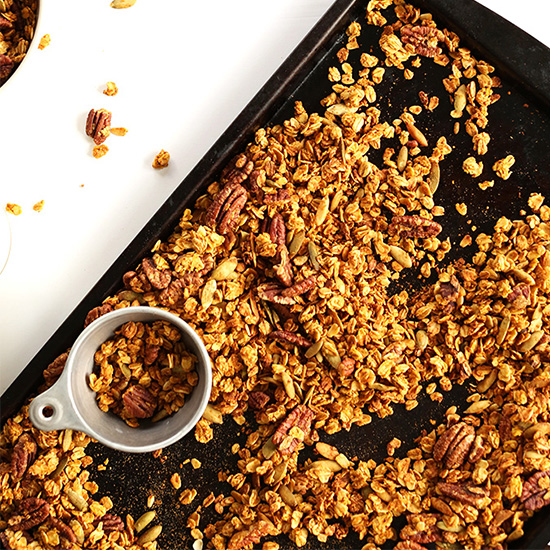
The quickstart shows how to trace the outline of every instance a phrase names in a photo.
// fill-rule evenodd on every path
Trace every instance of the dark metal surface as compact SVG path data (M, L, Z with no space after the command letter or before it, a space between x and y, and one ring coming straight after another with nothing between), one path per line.
M503 81L500 101L491 106L488 131L491 136L489 151L482 159L486 170L477 181L496 179L494 188L482 192L475 181L462 171L462 161L473 153L471 139L463 131L455 136L452 131L454 120L448 116L452 107L442 83L450 71L425 60L405 87L399 69L388 68L382 84L377 87L383 119L391 122L407 106L419 103L418 92L422 90L440 97L440 105L435 111L422 113L422 127L431 144L444 134L453 148L453 153L441 163L441 183L435 201L445 207L443 239L449 236L454 246L454 257L470 258L474 247L463 249L457 243L475 226L481 231L491 232L494 223L502 214L514 218L526 205L530 192L548 192L550 185L550 155L548 141L550 126L550 51L520 30L471 0L417 0L418 5L434 14L436 20L454 30L475 53L498 67ZM81 331L86 313L122 286L121 279L124 272L135 267L159 238L166 238L176 225L184 208L189 207L233 155L241 150L259 126L281 122L292 114L293 102L300 98L309 112L322 110L319 100L331 92L327 76L328 67L337 64L334 53L345 44L344 30L352 19L363 21L367 0L338 0L199 163L40 351L1 398L2 422L18 410L23 402L39 386L43 369L71 345ZM219 469L235 469L235 458L229 450L233 441L243 443L247 431L227 419L222 426L215 426L215 439L205 447L189 437L165 450L163 461L150 456L130 456L95 445L90 450L97 465L109 458L109 468L104 472L94 472L103 493L113 496L116 512L123 514L130 512L137 518L144 510L148 491L155 493L157 510L165 527L160 540L162 548L190 548L192 541L186 539L185 518L211 492L229 494L229 487L216 481ZM423 428L431 428L430 420L441 421L448 406L456 404L462 407L469 388L457 386L438 404L423 396L419 407L410 413L397 406L393 415L370 425L322 438L336 444L345 453L365 459L383 460L387 442L394 436L405 441L400 451L404 453ZM516 543L515 548L544 548L550 537L549 511L541 510L527 526L525 537ZM356 68L361 50L381 55L378 45L378 30L363 24L359 40L361 48L350 53L350 63ZM184 486L195 487L199 493L195 502L188 506L179 504L168 477L175 471L181 472ZM493 177L491 167L496 160L510 154L516 158L512 177L506 182ZM346 541L331 541L325 548L359 549L363 543L351 535ZM468 204L468 216L459 216L454 206L458 201ZM400 285L418 287L416 274L411 272ZM196 471L183 461L195 457L204 464ZM382 151L369 153L370 160L379 164ZM292 544L283 537L280 548L291 548ZM319 548L317 541L311 541L307 548ZM216 517L207 513L205 519L215 521Z

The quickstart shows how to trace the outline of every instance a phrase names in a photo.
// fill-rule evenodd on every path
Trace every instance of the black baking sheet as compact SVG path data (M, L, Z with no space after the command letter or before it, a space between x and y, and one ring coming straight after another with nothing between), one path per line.
M419 103L418 92L422 90L440 96L441 104L433 113L423 112L423 127L430 143L445 134L455 151L441 163L441 184L435 199L446 209L442 238L450 237L454 247L454 257L462 256L469 260L468 250L457 245L474 224L482 231L491 232L494 222L502 215L515 218L526 205L530 192L546 192L550 181L550 157L547 137L550 129L550 50L517 28L471 0L416 0L417 6L432 13L441 27L446 26L460 35L463 44L472 48L476 54L496 66L503 81L500 101L490 107L489 131L491 138L489 153L483 157L486 172L478 180L491 179L489 171L495 160L512 153L516 159L511 178L484 192L461 170L462 159L472 154L470 137L463 132L453 137L448 98L441 81L450 71L425 60L407 85L398 69L388 67L382 84L376 87L384 120L390 121L401 113L404 107ZM359 50L351 51L349 62L357 68L360 52L365 51L380 55L378 40L380 29L368 26L364 20L368 0L338 0L186 178L33 359L1 398L1 418L4 423L39 386L43 369L71 345L81 331L86 313L121 288L122 274L137 266L158 239L166 238L177 224L183 209L190 206L233 156L242 150L259 126L279 123L292 115L295 100L302 100L308 112L322 111L319 100L329 94L328 67L338 64L334 54L346 43L345 30L351 21L358 20L362 25ZM113 497L116 513L138 516L145 511L146 496L151 492L156 496L155 507L164 526L159 545L166 549L190 548L192 543L185 525L186 518L210 492L230 494L230 487L216 481L219 469L236 470L236 459L229 450L233 442L244 442L247 430L227 418L222 426L215 426L215 439L206 446L198 443L191 436L164 450L162 461L150 455L129 455L110 450L98 444L88 448L96 465L109 458L109 467L102 473L91 467L92 475L100 485L100 492ZM438 404L421 395L420 406L410 413L396 405L394 415L365 426L322 438L328 442L334 442L346 455L383 460L387 443L393 436L405 441L400 450L404 453L423 428L431 429L430 419L440 422L450 404L463 405L469 389L467 385L456 387ZM550 512L543 509L527 524L525 536L514 544L514 548L544 548L550 537ZM199 495L190 506L179 504L168 478L176 471L181 474L184 486L197 488ZM330 540L325 548L359 549L363 544L352 534L344 541ZM458 201L468 204L468 216L458 216L454 206ZM196 470L183 462L188 458L198 458L203 466ZM419 285L413 272L400 285ZM286 537L281 537L281 550L294 547ZM201 522L202 527L218 518L207 513ZM307 548L320 548L320 544L311 536ZM372 152L368 155L373 162L381 163Z

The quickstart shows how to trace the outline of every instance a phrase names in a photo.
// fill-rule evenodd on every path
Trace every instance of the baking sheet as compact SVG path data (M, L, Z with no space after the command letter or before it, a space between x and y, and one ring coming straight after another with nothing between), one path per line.
M530 192L548 190L550 178L548 135L550 119L550 83L544 69L550 59L549 50L524 33L473 1L418 0L417 4L433 14L439 25L451 28L480 56L496 66L503 81L500 100L490 108L491 148L482 161L488 165L508 154L515 155L514 177L485 192L462 172L461 162L471 150L471 139L463 132L449 140L458 154L451 155L441 163L441 182L436 201L446 208L442 238L450 237L454 247L446 262L460 256L469 259L468 253L457 245L470 228L469 219L482 231L490 232L495 221L503 214L514 219L526 205ZM362 48L351 52L349 62L356 67L361 50L379 55L378 42L379 29L364 24L367 0L338 0L282 66L216 143L41 350L1 398L2 423L18 409L22 403L40 384L42 369L71 345L81 331L86 313L120 288L123 273L136 266L158 239L167 237L176 225L184 208L189 207L233 156L244 148L255 129L263 125L278 123L292 115L294 100L302 100L308 112L321 111L319 100L331 92L327 77L328 67L336 64L335 54L346 42L344 31L353 19L363 23L360 41ZM156 496L155 508L165 527L159 541L162 548L191 548L184 520L210 492L229 494L230 488L216 481L219 469L235 469L236 457L231 454L229 442L244 442L247 432L227 418L222 426L214 426L215 440L205 446L188 437L165 450L161 461L150 455L127 455L96 445L87 448L97 465L109 458L109 468L103 472L92 471L104 494L112 496L116 513L138 516L146 510L146 497L150 491ZM322 438L350 456L380 460L386 456L386 444L393 437L401 438L403 453L424 428L431 428L430 420L441 421L449 405L463 403L469 389L467 385L454 387L439 404L421 394L419 407L411 413L396 405L393 416L374 420L372 424ZM441 81L450 71L425 61L406 87L394 84L403 81L398 69L388 68L383 82L377 87L380 107L387 121L397 117L407 105L418 104L418 91L422 90L440 96L443 104L447 96ZM514 548L543 548L550 539L549 511L542 509L526 527L526 534ZM431 143L441 135L453 136L449 107L442 105L433 112L424 114L426 134ZM198 488L200 494L190 506L181 506L168 479L175 470L180 472L186 486ZM344 541L331 540L326 548L358 549L363 545L353 534ZM468 204L468 217L460 216L453 207L457 201ZM199 458L203 466L196 471L188 464L180 465L188 458ZM413 272L398 285L419 285ZM217 520L216 516L205 513L201 525ZM286 537L280 540L281 549L294 547ZM311 538L306 548L319 548L319 543ZM372 161L379 164L379 159L369 153ZM300 454L305 458L311 450L306 449Z

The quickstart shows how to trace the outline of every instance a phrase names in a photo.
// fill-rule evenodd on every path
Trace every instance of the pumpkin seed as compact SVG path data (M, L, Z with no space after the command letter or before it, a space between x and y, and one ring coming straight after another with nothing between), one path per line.
M210 404L208 404L203 414L203 418L208 421L217 424L223 424L223 415L220 411L216 409Z
M511 318L508 314L502 320L500 324L496 339L497 344L501 345L503 343L511 322Z
M464 412L466 414L476 414L483 411L489 407L492 403L490 400L481 400L471 404Z
M438 188L440 181L440 170L439 163L432 161L431 166L430 172L428 176L428 183L430 191L434 195Z
M325 110L328 112L336 116L341 116L348 113L353 112L350 108L343 104L335 104L330 106Z
M287 462L282 462L276 466L274 470L273 480L273 484L275 484L281 481L285 476L287 472Z
M68 487L67 486L64 490L69 500L78 510L83 511L88 508L88 504L86 500L80 495L76 492Z
M238 264L237 258L232 257L224 260L213 270L210 277L215 281L222 281L228 279L234 272Z
M456 533L460 533L465 529L460 525L453 526L449 526L443 521L438 521L436 524L438 528L444 531Z
M141 532L144 529L151 523L156 516L156 512L152 510L144 513L135 523L134 528L137 533Z
M322 470L332 472L337 472L343 469L335 460L325 459L323 460L318 460L313 462L309 465L308 469L317 470Z
M405 145L403 145L400 150L397 159L397 169L402 173L405 168L407 163L408 157L408 147Z
M277 448L270 437L263 446L262 449L262 453L265 459L268 460L274 455L277 449Z
M321 267L320 263L318 262L319 252L317 245L312 241L311 240L308 244L308 248L309 256L311 262L315 270L320 271Z
M327 459L334 460L339 455L337 448L333 446L323 442L316 442L315 448L320 455Z
M285 485L281 485L279 489L279 493L284 503L293 508L297 506L297 501L296 497L289 488Z
M290 257L294 257L300 250L305 239L306 232L303 229L296 232L291 241L289 247L289 253Z
M533 333L525 342L523 342L519 348L519 352L525 352L529 351L535 347L544 335L544 331L538 330Z
M428 143L426 138L422 132L411 122L405 122L408 131L412 139L416 141L422 147L427 147Z
M321 339L315 343L307 349L305 353L305 357L309 359L316 355L320 350L323 344L323 340Z
M73 430L69 429L65 429L63 434L62 445L62 449L65 454L69 449L72 443L72 438Z
M536 282L532 276L528 273L521 269L515 269L510 272L520 281L526 283L530 285L534 285L537 283Z
M206 310L212 305L215 292L217 288L217 284L215 280L211 279L206 282L202 290L201 295L201 303L202 307Z
M123 374L126 379L130 379L132 375L132 372L128 365L124 364L120 364L120 368Z
M409 254L401 248L394 245L390 245L390 254L403 268L408 268L412 267L412 260Z
M338 190L334 195L331 201L330 206L330 211L332 212L336 210L343 196L343 192L342 190Z
M459 118L462 114L467 103L467 98L466 87L463 83L455 92L454 97L454 108L455 112L458 116L452 118Z
M296 396L293 381L290 375L289 375L286 371L281 374L283 385L288 396L291 400L295 399Z
M156 525L143 533L137 540L137 545L142 546L147 543L155 541L158 537L162 531L162 525Z
M537 433L545 435L550 434L550 422L539 422L528 428L523 432L524 437L531 438Z
M498 373L496 369L493 369L484 379L479 382L476 388L479 393L483 393L489 389L495 381L497 379Z
M330 201L328 196L324 196L320 201L316 212L315 219L315 225L320 226L323 224L328 214Z
M54 480L58 478L61 475L65 468L69 460L69 456L65 455L61 457L61 458L56 469L50 475L50 479Z
M113 0L111 3L111 7L117 9L125 9L133 6L136 2L136 0Z
M164 409L162 409L154 415L151 419L151 423L152 421L154 423L159 421L162 420L168 416L168 412Z
M121 300L132 302L137 299L141 304L145 304L146 302L143 297L143 295L130 290L124 290L118 293L118 295Z

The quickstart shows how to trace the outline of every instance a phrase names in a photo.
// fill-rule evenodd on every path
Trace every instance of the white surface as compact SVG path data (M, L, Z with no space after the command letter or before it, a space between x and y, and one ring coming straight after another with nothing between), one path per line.
M0 201L21 204L24 213L17 217L11 216L12 248L8 263L0 278L0 394L4 391L236 116L328 8L333 0L213 0L198 2L182 0L139 0L130 10L111 10L108 0L45 0L38 35L51 34L51 45L41 52L34 47L19 72L0 92ZM546 0L525 0L518 11L518 0L485 0L481 1L550 46L550 2ZM112 110L112 125L130 129L126 137L111 136L107 141L110 152L98 161L91 156L91 141L84 133L85 116L91 107ZM152 159L161 148L171 152L170 167L159 172L151 168ZM109 79L119 86L119 95L110 98L100 93ZM33 212L32 205L44 199L43 212Z

